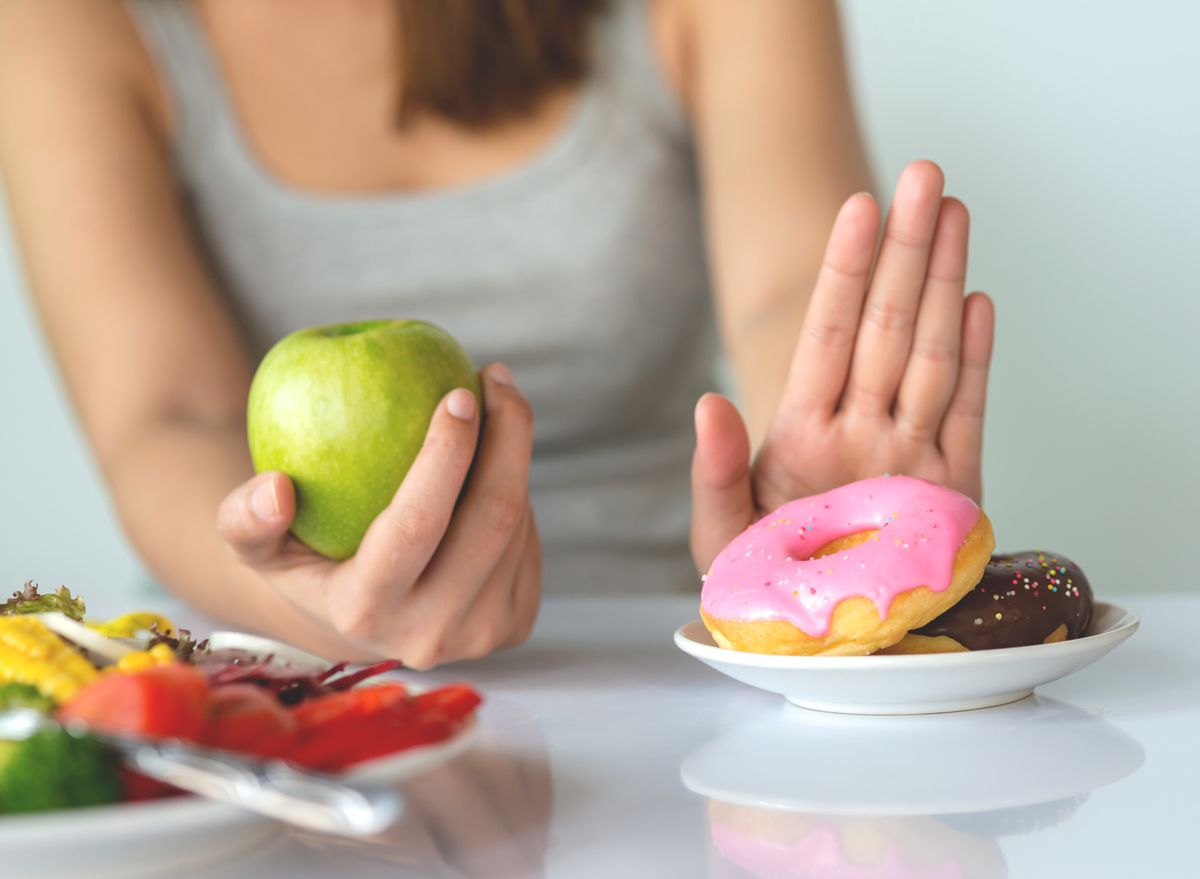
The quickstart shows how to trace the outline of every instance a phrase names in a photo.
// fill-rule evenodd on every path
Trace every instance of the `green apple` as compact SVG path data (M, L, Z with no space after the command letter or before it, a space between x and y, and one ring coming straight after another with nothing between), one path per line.
M333 559L353 556L372 521L389 504L419 452L438 403L451 389L467 388L480 398L479 377L469 356L449 334L430 324L414 320L380 320L312 328L295 332L279 341L260 363L250 390L247 416L250 451L257 471L281 470L291 478L296 492L296 514L291 530L304 544Z

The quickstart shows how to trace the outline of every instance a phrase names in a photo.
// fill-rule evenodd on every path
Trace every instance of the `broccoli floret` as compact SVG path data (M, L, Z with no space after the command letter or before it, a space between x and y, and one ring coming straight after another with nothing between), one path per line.
M32 708L45 713L53 712L55 706L54 701L41 694L36 687L30 685L12 682L0 684L0 711L18 708Z
M0 741L0 813L30 812L111 803L120 800L121 788L114 755L95 740L86 736L76 737L59 728L51 727L40 730L24 741Z

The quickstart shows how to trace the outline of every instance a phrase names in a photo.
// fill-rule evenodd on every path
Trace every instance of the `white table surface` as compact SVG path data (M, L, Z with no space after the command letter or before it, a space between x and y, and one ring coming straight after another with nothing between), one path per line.
M336 877L718 877L1054 877L1200 876L1196 829L1200 813L1200 649L1195 634L1200 597L1117 596L1114 600L1142 615L1141 631L1106 658L1012 706L953 714L889 719L813 713L724 677L674 647L672 631L697 615L693 598L549 599L531 641L518 649L412 678L427 681L468 680L484 692L483 736L473 752L407 787L408 816L380 841L352 842L289 834L239 860L193 874L208 879ZM724 805L689 789L690 785L720 795Z

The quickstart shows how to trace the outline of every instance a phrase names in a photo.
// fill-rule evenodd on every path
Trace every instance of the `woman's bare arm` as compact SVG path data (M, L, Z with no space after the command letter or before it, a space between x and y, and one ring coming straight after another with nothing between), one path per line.
M718 311L727 348L733 358L750 430L730 402L710 394L696 407L697 449L693 464L692 552L701 571L721 547L755 519L784 501L885 472L922 476L981 498L981 441L993 323L992 303L981 293L964 298L969 220L964 205L943 195L942 171L930 162L914 162L902 175L885 225L867 189L867 173L852 111L833 0L763 0L740 5L711 0L662 0L658 21L678 9L675 48L664 53L694 118L698 136Z
M386 652L419 665L483 652L524 635L534 618L539 577L536 532L523 486L480 478L475 508L514 510L520 514L489 518L496 545L479 544L469 578L437 552L455 500L408 494L379 529L369 552L338 567L284 537L292 514L290 485L282 475L258 478L276 498L274 514L261 522L250 515L250 491L236 488L254 476L245 438L245 405L252 371L235 329L194 248L170 168L167 108L132 24L116 0L6 0L0 6L0 155L9 203L37 310L126 532L153 572L182 597L213 616L275 634L331 656L360 659ZM492 444L508 458L495 466L516 475L527 462L528 405L493 373L485 383L489 420L509 433ZM441 404L423 467L466 473L478 429L477 412L454 418ZM388 626L389 614L376 615L368 626L356 611L382 590L388 592L391 614L405 615L404 597L421 593L421 628ZM425 558L442 580L378 563L391 555ZM478 605L495 610L485 624L471 623ZM450 579L460 592L443 602ZM415 516L430 527L405 529ZM227 497L219 535L216 512ZM454 517L471 515L469 498Z
M0 8L0 153L11 212L33 298L70 395L130 539L155 574L198 607L222 619L238 618L267 629L266 619L293 615L235 562L215 531L215 512L223 496L254 473L244 439L244 407L251 371L234 329L198 259L182 215L169 164L164 104L130 21L117 3L88 0L7 0Z
M724 0L660 0L654 21L667 72L689 108L698 140L708 237L720 328L738 380L742 403L755 447L762 440L783 394L789 364L820 266L825 243L841 204L854 192L871 189L871 181L857 129L846 75L835 3L830 0L755 0L751 3L729 3Z

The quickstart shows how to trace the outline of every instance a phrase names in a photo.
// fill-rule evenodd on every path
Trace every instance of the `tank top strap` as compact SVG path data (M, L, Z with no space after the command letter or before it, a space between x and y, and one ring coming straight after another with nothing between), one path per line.
M167 90L178 127L175 137L177 149L204 139L227 108L221 75L195 12L188 0L123 0Z
M593 77L619 93L618 104L638 112L650 126L680 145L692 143L691 127L682 103L666 76L651 35L649 10L647 0L610 0L608 12L598 23L601 31L596 35Z

